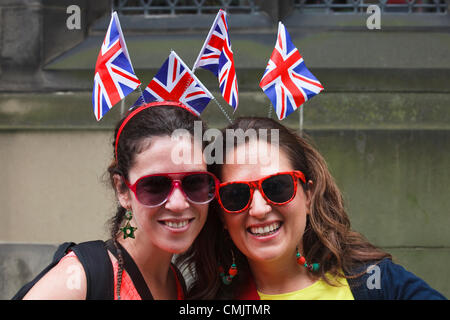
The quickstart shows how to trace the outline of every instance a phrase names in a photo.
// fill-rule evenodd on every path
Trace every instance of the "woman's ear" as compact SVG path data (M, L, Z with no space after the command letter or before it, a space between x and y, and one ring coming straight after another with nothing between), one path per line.
M308 180L306 185L306 189L305 194L306 200L307 214L310 214L311 202L312 195L313 183L311 180Z
M116 173L113 177L114 181L115 191L117 197L120 203L123 208L130 208L131 206L131 196L129 190L124 181L122 176L117 174Z

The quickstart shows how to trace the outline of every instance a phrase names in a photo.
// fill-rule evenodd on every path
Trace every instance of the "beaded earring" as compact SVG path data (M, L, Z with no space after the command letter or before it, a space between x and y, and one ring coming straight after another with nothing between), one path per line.
M125 218L127 221L124 227L120 228L120 229L123 233L123 238L125 239L129 237L134 239L135 237L134 233L137 229L137 227L132 227L130 223L131 220L133 216L132 217L132 212L133 211L129 210L125 213Z
M228 271L228 273L226 276L222 266L219 266L219 274L224 284L227 285L231 284L232 281L235 276L237 275L238 271L237 267L235 263L235 259L233 251L231 249L232 257L232 264L230 267Z
M320 267L320 264L318 263L307 264L305 257L300 254L297 246L296 251L296 259L298 264L308 269L309 271L314 272L318 271Z

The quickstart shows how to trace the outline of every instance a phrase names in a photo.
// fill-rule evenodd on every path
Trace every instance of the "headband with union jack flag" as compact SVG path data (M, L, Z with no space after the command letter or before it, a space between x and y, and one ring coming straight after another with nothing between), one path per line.
M131 62L121 28L117 13L113 12L109 26L98 56L95 68L94 84L92 98L94 114L98 122L114 105L136 89L140 85L140 81L136 76L133 68Z
M283 24L279 22L278 34L276 44L266 68L265 72L260 82L260 86L271 101L276 111L278 118L282 120L308 100L322 91L324 88L314 75L308 70L302 56L292 42L289 34Z
M233 55L230 39L228 33L228 26L226 12L220 9L217 15L208 35L193 67L193 73L196 68L200 67L210 71L218 78L220 90L225 101L236 110L238 103L238 87Z
M147 103L154 101L179 101L198 115L200 115L209 103L213 96L191 71L176 53L172 51L157 73L144 90L142 94L132 107Z

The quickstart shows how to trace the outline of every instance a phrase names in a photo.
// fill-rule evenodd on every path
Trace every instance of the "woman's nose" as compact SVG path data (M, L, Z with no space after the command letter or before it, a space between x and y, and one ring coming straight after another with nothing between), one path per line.
M254 192L252 201L250 205L249 212L247 213L252 216L259 219L263 219L272 209L270 205L267 202L262 195L259 190L256 189Z
M173 190L169 196L165 204L165 208L174 212L180 212L186 209L190 206L188 201L184 193L182 192L180 183L176 181L175 180Z

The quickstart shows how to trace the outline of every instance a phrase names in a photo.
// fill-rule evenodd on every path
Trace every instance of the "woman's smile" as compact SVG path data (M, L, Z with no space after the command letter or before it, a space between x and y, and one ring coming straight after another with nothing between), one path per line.
M283 223L282 221L273 221L269 222L256 224L253 224L246 228L247 232L255 239L259 241L267 241L272 239L279 235L280 231L282 227Z
M175 233L181 233L187 231L191 225L195 218L166 218L168 219L164 219L158 220L159 223L169 231Z

